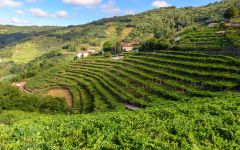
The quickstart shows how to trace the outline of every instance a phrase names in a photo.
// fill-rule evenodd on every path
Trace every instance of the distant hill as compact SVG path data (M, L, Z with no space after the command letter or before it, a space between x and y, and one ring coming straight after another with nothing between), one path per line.
M224 1L212 3L201 7L193 7L177 8L173 7L156 9L148 11L138 14L118 17L106 18L83 25L63 27L26 27L4 26L0 26L0 57L20 63L26 63L33 59L53 50L59 50L64 49L68 51L74 51L82 49L92 49L101 50L103 43L109 40L114 41L123 41L127 42L132 41L136 41L140 42L150 38L157 34L161 37L174 39L179 32L183 32L190 27L206 25L211 22L220 22L224 20L222 16L225 10L232 5L239 5L239 0L224 0ZM25 56L25 58L18 57L19 53L25 54L27 51L33 51L33 53ZM28 50L24 49L27 44Z

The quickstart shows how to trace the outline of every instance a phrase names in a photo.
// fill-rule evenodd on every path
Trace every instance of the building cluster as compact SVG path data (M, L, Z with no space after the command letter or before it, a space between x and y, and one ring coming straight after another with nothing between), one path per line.
M135 42L131 42L133 43L121 43L121 49L124 51L128 52L133 51L138 52L138 50L134 50L134 48L139 44ZM83 51L78 51L77 54L77 58L84 58L92 55L97 54L96 50L87 50Z

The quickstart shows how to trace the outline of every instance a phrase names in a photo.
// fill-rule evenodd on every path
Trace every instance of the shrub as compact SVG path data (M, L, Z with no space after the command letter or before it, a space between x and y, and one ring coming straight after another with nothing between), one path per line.
M157 39L151 38L153 39L148 40L145 42L141 44L140 50L143 51L150 51L161 50L165 50L169 48L170 46L168 41L164 39Z
M223 17L226 19L231 20L233 18L237 17L239 15L239 11L237 7L235 6L232 7L227 9L224 14Z
M110 58L112 56L111 52L107 52L106 54L105 52L105 57L108 58Z
M0 102L1 110L21 110L31 112L35 111L48 112L68 112L71 110L70 109L67 105L64 99L60 98L46 97L42 97L38 95L24 93L15 88L8 85L6 85L0 84Z

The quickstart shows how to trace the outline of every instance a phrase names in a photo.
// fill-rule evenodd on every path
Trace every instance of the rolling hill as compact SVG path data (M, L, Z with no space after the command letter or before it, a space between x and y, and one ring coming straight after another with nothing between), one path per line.
M0 149L117 149L240 149L240 65L240 58L234 52L239 52L239 27L232 27L222 28L223 14L226 9L233 5L240 6L239 0L225 0L200 7L191 7L179 8L171 7L152 10L138 14L120 17L106 18L83 25L63 27L28 27L0 26L0 145ZM108 41L115 42L135 42L143 44L154 36L158 36L158 40L166 39L170 46L167 50L145 49L144 51L105 55L99 54L80 59L73 59L78 49L93 49L100 51L104 42ZM231 53L231 56L221 54L222 50ZM212 22L218 23L213 27L207 27Z

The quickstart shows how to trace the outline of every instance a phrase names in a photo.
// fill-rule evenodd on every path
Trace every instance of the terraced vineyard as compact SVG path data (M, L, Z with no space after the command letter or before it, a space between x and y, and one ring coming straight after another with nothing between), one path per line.
M71 92L73 96L73 108L76 112L85 113L96 111L103 111L124 109L124 104L129 104L140 107L152 106L165 101L186 101L194 97L214 97L219 95L222 91L237 92L240 90L240 59L232 57L220 55L212 55L196 52L162 51L155 53L140 53L125 55L124 60L114 60L110 58L92 57L75 61L66 66L61 66L43 73L29 81L26 86L37 91L40 89L49 89L55 87L61 87L68 88Z
M240 27L231 27L233 28L229 28L226 32L226 34L227 38L231 40L233 45L236 47L240 47L240 37L239 39L240 35L240 29L239 31Z
M220 28L221 27L205 27L200 29L199 29L196 31L185 32L181 35L179 36L181 37L180 41L178 41L177 45L181 47L190 48L200 48L198 49L205 48L214 48L214 49L218 48L222 48L229 47L231 43L230 43L228 38L223 34L221 33Z

